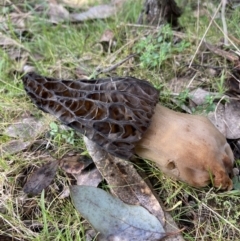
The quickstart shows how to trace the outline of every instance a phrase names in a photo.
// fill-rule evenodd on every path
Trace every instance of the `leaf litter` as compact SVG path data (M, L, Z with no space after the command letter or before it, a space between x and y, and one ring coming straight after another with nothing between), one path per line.
M0 145L1 149L0 153L3 155L8 154L15 154L26 149L27 147L31 145L31 144L42 131L44 127L44 121L40 119L37 119L33 117L26 117L26 118L14 120L16 122L10 125L4 130L3 135L8 136L12 138L15 138L15 140L11 140L6 143L4 143Z
M76 208L86 220L90 222L94 229L101 233L99 239L108 241L115 240L132 241L136 240L141 241L157 241L164 237L166 234L159 220L154 215L150 214L147 210L140 206L134 206L123 203L122 201L112 196L103 190L98 188L87 186L71 186L71 196Z
M50 18L50 22L54 23L58 24L57 23L69 20L69 12L63 5L59 4L55 1L50 1L48 6L48 10L47 13Z
M239 123L240 117L240 100L238 100L230 99L230 100L226 102L227 103L221 105L217 106L215 112L209 114L213 118L209 118L217 128L220 126L222 127L218 129L224 134L226 138L231 139L239 139L240 137L240 121Z
M99 184L103 179L102 175L101 174L95 166L89 169L88 167L93 163L92 159L86 156L77 154L72 156L66 155L59 161L59 167L67 173L72 174L72 176L76 179L77 183L77 185L81 185L92 186L97 187Z
M219 104L216 109L216 111L212 113L214 117L214 119L217 115L222 116L222 115L217 112L218 108L222 108L222 112L225 113L226 111L226 109L227 103L223 104ZM218 54L223 56L227 53L225 52L216 52L216 50L215 50L211 52L220 53ZM226 122L221 122L221 125L223 125L225 129L225 133L228 133L227 132L225 126L226 128ZM235 120L232 122L236 123L237 122L233 122L237 119L234 117L230 117L229 119L228 117L228 120L231 119ZM121 166L119 166L118 170L126 170ZM56 22L59 21L59 22L62 21L61 18L62 17L58 17L60 18L56 20ZM231 57L233 56L228 57L229 60L234 60L236 59ZM236 127L235 123L232 128L236 128ZM217 121L220 121L218 120L222 118L217 118ZM230 129L230 134L232 131L232 129ZM236 114L237 117L238 115L238 113L234 113ZM238 88L233 89L237 92L236 89ZM196 105L198 105L202 104L200 103L198 104ZM239 81L235 82L238 83L239 83ZM58 15L60 16L62 14ZM7 43L6 47L8 45ZM236 86L236 84L233 85ZM204 99L203 97L202 101ZM233 104L232 108L234 106ZM231 104L230 107L231 109ZM224 134L226 135L228 134ZM124 176L123 174L122 176ZM229 108L229 105L228 106Z
M17 138L23 140L32 140L36 138L41 132L41 130L44 126L44 121L40 119L37 119L33 117L28 117L20 120L16 120L15 123L12 124L5 129L4 134L5 135L10 137Z
M23 191L28 194L36 195L42 192L42 190L48 187L53 180L56 174L58 167L67 173L71 174L76 180L78 185L82 185L97 186L102 180L102 176L96 168L89 170L85 169L92 163L92 159L86 156L82 156L78 154L70 152L62 157L62 158L58 160L53 158L49 159L53 159L41 167L34 171L28 179L23 188ZM66 198L69 194L67 190L66 190L61 194L61 198Z
M26 183L23 188L23 191L28 194L35 195L36 195L42 192L42 190L49 186L53 180L56 174L58 166L58 160L54 160L44 165L32 174Z
M165 213L159 201L153 193L153 192L146 183L140 176L135 169L131 163L121 159L112 156L101 149L93 142L84 136L84 140L87 149L95 164L102 175L107 182L109 187L112 194L117 197L124 202L133 205L139 205L143 207L156 217L161 223L164 227L167 232L173 235L170 237L166 237L165 240L168 241L183 240L182 236L179 233L179 231L169 214Z
M26 141L17 140L14 140L10 141L1 145L0 146L0 155L10 155L18 153L26 149L31 143L32 142Z

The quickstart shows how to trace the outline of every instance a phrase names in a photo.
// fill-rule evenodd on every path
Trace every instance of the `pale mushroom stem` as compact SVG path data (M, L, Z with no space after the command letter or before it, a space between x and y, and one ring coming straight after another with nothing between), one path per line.
M151 124L141 140L137 144L135 149L136 153L143 158L148 159L155 162L158 167L165 173L175 178L183 181L195 187L203 187L212 182L215 187L228 190L232 189L232 182L229 176L232 173L234 157L231 149L225 138L217 129L206 117L194 115L185 114L173 111L157 104L154 115L153 115Z

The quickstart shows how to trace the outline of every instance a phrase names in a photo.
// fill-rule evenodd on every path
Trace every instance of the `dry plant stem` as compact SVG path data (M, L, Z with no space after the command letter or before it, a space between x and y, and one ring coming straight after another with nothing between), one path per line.
M236 50L235 53L239 55L240 51L240 49L238 47L233 41L234 41L236 40L231 38L233 37L229 36L226 35L225 37L227 38L231 45L233 45ZM224 34L224 32L220 26L219 26L215 20L213 22L216 27Z
M222 3L220 3L215 13L214 14L214 15L211 20L203 36L195 52L191 61L189 65L189 69L190 68L200 48L200 47L202 44L208 31L210 28L213 22L215 17L219 11L220 7L221 7Z
M106 73L111 71L115 69L127 61L131 58L136 56L136 54L132 54L128 56L124 59L120 61L114 65L108 68L104 69L97 69L97 73L96 76L102 73Z
M224 38L224 45L228 46L229 45L228 40L228 34L226 21L225 16L225 12L227 1L228 0L222 0L222 4L221 17L223 26Z
M203 187L212 182L215 187L228 190L232 189L232 182L228 175L232 173L234 157L230 147L225 138L206 117L191 115L175 112L158 104L155 109L155 113L152 118L152 122L149 128L135 148L136 153L140 156L155 162L162 171L170 176L183 181L195 187Z
M205 42L205 44L208 49L215 54L227 59L228 60L234 63L237 63L239 59L239 58L236 54L228 52L217 47L209 43Z

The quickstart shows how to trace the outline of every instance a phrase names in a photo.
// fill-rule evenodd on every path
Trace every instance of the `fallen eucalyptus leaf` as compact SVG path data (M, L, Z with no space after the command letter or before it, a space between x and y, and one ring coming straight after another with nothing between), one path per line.
M100 148L97 144L90 140L86 137L84 137L84 141L87 149L94 162L108 184L112 193L126 203L134 205L135 204L139 204L145 208L156 217L164 226L165 230L169 233L176 234L167 237L163 240L168 241L184 241L176 224L169 213L163 211L163 205L161 201L155 196L151 190L138 174L137 172L130 162L126 162L126 161L112 156L105 151Z
M30 117L28 118L24 118L21 120L7 127L5 131L4 130L4 135L5 135L16 138L23 139L32 139L36 137L39 133L41 129L44 125L43 121L35 119L36 118Z
M27 148L30 144L30 142L26 141L27 142L20 141L22 140L14 140L7 142L0 146L0 154L15 154Z
M23 188L23 190L25 193L35 195L39 193L48 186L49 186L53 179L54 179L58 166L58 160L54 160L46 164L33 173L26 183Z
M236 190L240 190L240 176L234 176L232 180L233 180L233 188Z
M116 6L112 5L97 5L99 6L95 6L84 12L80 13L76 13L70 14L71 19L74 21L84 21L94 19L102 19L107 18L113 15L117 12L117 10Z
M100 233L103 240L111 240L134 241L150 241L159 240L165 236L166 234L161 224L158 219L141 206L128 205L110 195L110 194L98 188L87 186L71 186L70 191L73 202L76 208L84 218L88 220L93 227Z
M141 205L158 218L160 222L164 225L165 219L163 210L155 196L153 194L151 190L145 182L140 176L135 169L131 163L116 157L111 156L101 149L93 142L85 137L83 138L89 153L98 169L108 184L112 193L119 198L124 202L133 205Z

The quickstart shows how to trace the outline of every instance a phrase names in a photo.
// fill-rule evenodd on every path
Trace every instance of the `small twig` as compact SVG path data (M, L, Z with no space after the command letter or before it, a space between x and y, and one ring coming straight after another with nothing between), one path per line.
M130 23L126 24L126 26L133 27L141 28L154 29L159 29L163 26L152 26L148 25L134 24L128 24Z
M191 88L190 87L193 81L197 75L197 73L195 73L195 74L190 81L187 86L187 88Z
M232 45L234 46L237 51L235 53L239 55L240 55L240 50L228 36L225 36L229 39L228 40L231 44ZM223 30L221 28L217 23L215 20L213 22L220 31L224 34Z
M23 14L23 12L14 4L9 0L6 1L9 3L10 7L11 5L19 14Z
M222 100L229 99L229 96L225 95L224 94L218 102L215 108L214 115L214 116L217 122L218 119L217 114L217 110L220 105L222 101Z
M240 45L240 40L233 36L234 35L229 34L228 36L230 40L234 41L235 42L239 45Z
M192 64L191 67L200 67L205 68L220 69L231 69L231 70L235 68L231 67L223 66L216 66L206 65L196 64ZM182 67L189 67L189 64L186 64Z
M115 69L127 61L131 58L135 56L136 56L136 54L132 54L128 56L124 59L120 61L114 65L105 69L96 69L96 76L102 73L110 72L111 71Z
M226 8L227 0L222 0L222 4L221 17L223 26L224 38L224 45L228 46L229 45L228 38L227 23L226 25L225 12Z
M233 63L237 63L239 61L239 57L238 56L234 54L218 48L218 47L215 46L209 43L205 42L206 47L212 52L215 54L227 59Z
M201 39L201 40L195 52L189 65L189 69L190 68L200 48L204 40L206 35L212 24L215 17L219 11L220 8L222 4L222 2L221 2L218 7L211 20L202 38Z

